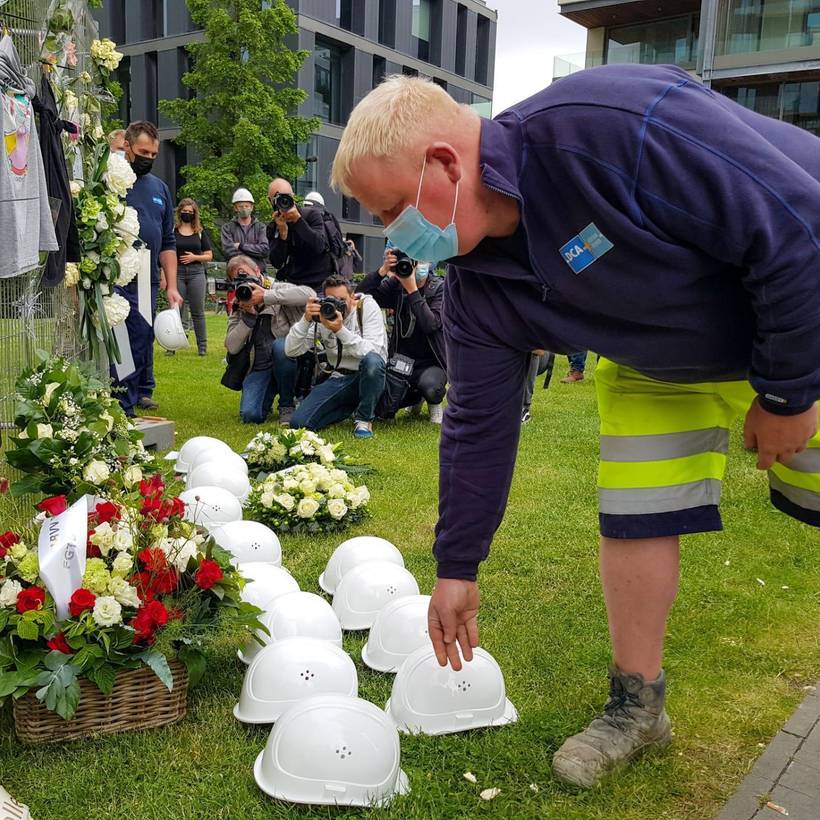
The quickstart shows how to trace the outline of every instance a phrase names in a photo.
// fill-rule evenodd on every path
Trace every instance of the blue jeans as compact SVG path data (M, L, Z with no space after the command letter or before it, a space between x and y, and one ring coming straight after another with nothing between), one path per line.
M273 367L264 370L252 371L247 375L243 383L240 405L240 415L243 423L263 423L271 412L273 401L278 389L280 409L294 406L294 394L297 372L297 361L285 356L285 338L273 340L272 347Z
M584 372L587 355L587 351L582 351L567 355L571 371L576 371L582 373Z
M369 353L360 360L358 371L353 374L332 377L314 388L297 409L291 422L293 428L304 427L313 430L318 430L354 415L355 420L370 421L374 418L376 405L384 390L385 376L385 362L377 353Z

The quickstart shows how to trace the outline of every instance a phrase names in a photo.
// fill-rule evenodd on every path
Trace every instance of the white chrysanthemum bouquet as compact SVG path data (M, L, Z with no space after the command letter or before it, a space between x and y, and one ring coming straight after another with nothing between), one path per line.
M330 467L346 463L347 459L339 443L329 444L314 432L306 429L283 429L275 432L259 432L247 445L245 455L250 473L259 477L298 464L315 463Z

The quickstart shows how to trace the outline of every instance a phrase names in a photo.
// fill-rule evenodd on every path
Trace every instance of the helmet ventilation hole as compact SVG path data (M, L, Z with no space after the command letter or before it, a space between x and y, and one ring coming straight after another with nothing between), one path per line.
M348 757L352 756L352 750L348 747L345 744L336 748L336 754L343 760Z

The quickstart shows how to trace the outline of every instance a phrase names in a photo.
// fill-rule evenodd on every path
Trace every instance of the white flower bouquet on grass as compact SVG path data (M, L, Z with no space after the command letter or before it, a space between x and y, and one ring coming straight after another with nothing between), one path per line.
M340 443L329 444L314 432L304 429L284 429L274 432L259 432L246 446L246 458L250 473L260 478L268 474L294 465L314 463L329 467L339 464L346 464L347 458Z
M290 466L283 471L269 475L253 487L246 508L247 517L261 522L272 528L278 533L314 533L339 531L362 519L366 514L370 496L366 485L356 486L345 471L315 463Z

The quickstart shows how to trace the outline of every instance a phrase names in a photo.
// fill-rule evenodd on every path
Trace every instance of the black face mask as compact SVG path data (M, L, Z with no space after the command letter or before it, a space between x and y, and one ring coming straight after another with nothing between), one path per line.
M180 220L185 223L193 223L195 216L193 213L188 213L184 212L180 214Z
M153 159L138 155L137 154L132 162L130 163L133 170L137 177L143 176L151 171L154 161Z

